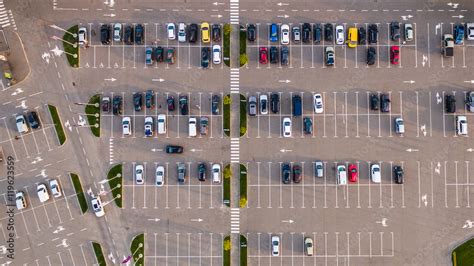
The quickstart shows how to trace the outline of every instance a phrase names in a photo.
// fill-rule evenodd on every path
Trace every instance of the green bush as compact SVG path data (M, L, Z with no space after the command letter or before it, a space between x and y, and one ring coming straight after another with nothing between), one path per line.
M50 112L53 122L58 138L60 145L62 145L65 143L66 139L65 131L64 130L56 107L52 105L48 104L48 108Z
M223 130L226 136L230 136L230 116L231 98L229 94L225 96L223 100L224 107L223 108L224 112Z
M85 108L85 113L86 113L89 126L94 136L99 137L100 137L100 96L101 95L97 94L93 96L92 96L89 101ZM97 123L98 127L95 126ZM95 116L98 115L97 117Z
M247 100L245 96L241 94L240 95L240 135L241 137L245 135L247 132Z
M223 246L223 257L224 255L223 261L223 265L226 266L230 266L231 264L231 241L230 236L226 236L224 239Z
M240 208L242 208L246 206L247 204L247 169L245 165L241 164L240 165L240 175L239 179L240 185Z
M131 248L130 248L133 259L135 262L134 266L135 265L143 266L144 264L144 256L145 258L144 249L145 251L144 244L144 234L140 234L133 238L133 239L131 243Z
M223 59L226 66L230 67L230 36L232 29L230 24L225 24L224 27L223 49Z
M65 53L66 51L66 56L70 66L76 68L80 67L79 66L79 47L77 43L77 39L73 35L74 33L77 37L78 31L78 25L74 25L67 30L63 36L63 46ZM76 44L76 47L75 47L70 44Z
M224 203L229 207L230 207L231 187L231 177L232 175L230 163L224 167L223 175L224 177L223 184L224 188L223 197Z
M114 198L114 200L116 204L119 208L122 208L122 200L123 196L122 192L123 188L122 178L123 180L122 171L122 164L118 164L111 168L107 176L108 182Z
M247 239L244 235L240 235L240 265L243 266L247 266Z
M240 26L240 66L241 67L246 65L248 61L247 53L246 53L247 35L246 29L244 27Z
M474 265L474 237L455 248L452 252L452 257L453 265L456 266L470 266Z
M82 214L86 213L88 209L88 206L85 195L83 191L81 183L78 175L74 173L70 173L70 177L74 187L76 194L77 199L81 208Z
M97 260L97 262L99 266L106 266L106 262L103 254L102 249L100 244L95 242L92 242L93 247Z

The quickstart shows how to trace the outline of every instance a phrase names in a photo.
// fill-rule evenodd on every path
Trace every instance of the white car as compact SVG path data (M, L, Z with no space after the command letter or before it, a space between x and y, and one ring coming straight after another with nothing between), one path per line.
M28 132L29 130L26 121L25 116L21 114L16 116L16 123L17 129L19 133L23 133L23 134Z
M408 41L412 41L414 37L413 28L412 24L407 23L405 24L404 25L404 32L405 40Z
M130 135L132 134L131 125L131 118L129 117L124 117L122 120L122 131L123 135Z
M84 27L80 27L78 31L78 42L80 47L84 47L87 46L88 41L87 40L87 29Z
M283 118L282 124L283 136L286 137L291 137L292 135L292 123L291 118L287 117Z
M178 30L178 41L181 42L186 42L186 24L182 23L179 23Z
M165 168L162 166L158 166L156 167L155 178L156 176L155 182L156 186L158 186L160 187L164 185L165 181Z
M101 201L100 196L99 196L92 198L91 203L94 212L97 217L101 217L105 215L105 214Z
M345 30L343 25L337 25L335 29L336 33L336 44L340 45L345 43Z
M372 182L376 183L380 183L381 181L380 165L378 164L372 164L371 167L371 178Z
M215 183L220 183L221 181L221 165L219 164L213 164L212 167L212 182Z
M269 106L268 97L266 94L261 94L259 97L259 101L260 113L263 115L267 115L268 113L268 104Z
M338 165L337 168L337 180L336 180L338 185L347 185L347 174L346 167L343 165Z
M160 114L159 116L158 114L157 122L158 134L166 134L166 127L167 129L166 122L166 115L164 114Z
M135 180L136 184L140 185L144 183L144 166L140 164L137 164L135 167Z
M212 51L213 59L213 63L216 64L220 64L221 62L221 46L219 45L213 45Z
M150 137L153 136L153 117L149 116L150 117L145 117L144 126L144 132L146 137Z
M49 193L45 184L40 183L40 184L37 185L37 191L38 197L41 203L45 202L50 199Z
M167 25L167 29L168 39L170 40L174 40L176 39L175 28L176 30L175 25L174 23L168 23Z
M465 116L456 116L456 131L457 135L461 136L469 134L468 133L468 128L467 117Z
M122 40L122 24L120 23L115 23L114 25L113 34L113 38L115 42L121 42Z
M281 44L286 45L288 45L290 41L290 30L289 25L285 24L284 24L282 25L281 26Z
M313 242L312 238L308 237L305 237L304 240L305 252L307 256L313 256Z
M52 194L54 198L58 198L62 196L61 188L60 187L59 182L55 179L51 179L49 182L49 184Z
M321 94L314 94L313 98L314 108L315 113L323 113L324 109L323 102L323 98Z
M474 23L468 23L466 24L467 40L474 40Z
M27 207L26 199L23 192L22 191L18 191L16 194L16 206L18 210L21 210Z
M395 132L399 134L404 134L405 132L404 122L402 118L398 117L396 118L395 119Z
M272 256L279 256L280 254L280 237L278 236L273 235L271 238L272 254Z

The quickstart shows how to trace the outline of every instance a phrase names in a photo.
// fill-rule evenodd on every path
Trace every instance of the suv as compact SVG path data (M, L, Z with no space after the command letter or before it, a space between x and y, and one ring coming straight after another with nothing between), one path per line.
M205 69L208 68L209 68L209 64L210 52L211 52L209 47L203 47L201 53L201 67Z
M172 112L173 111L175 110L175 103L174 96L170 95L167 98L167 107L168 111Z
M375 64L376 56L376 49L373 47L369 47L367 50L367 65L371 65Z
M252 42L256 40L256 28L254 24L248 24L247 29L247 35L248 41Z
M456 111L456 101L454 95L448 94L449 95L445 95L445 105L446 113L455 113Z
M370 109L375 111L379 110L379 99L377 94L371 94L370 97Z
M304 23L302 27L302 40L304 43L308 43L311 39L311 25L308 23Z
M145 100L145 104L146 108L150 108L154 107L154 91L152 90L148 90L146 91Z
M277 93L272 93L270 97L271 105L271 111L274 113L278 113L280 108L280 102L279 104L280 99L279 98L279 94Z
M164 51L163 47L159 46L156 48L155 49L155 59L157 63L165 61L164 60Z
M120 96L114 96L113 101L113 114L116 115L121 115L122 113L122 97Z
M213 115L217 115L219 114L220 106L219 108L220 103L220 99L219 95L215 94L213 96L212 94L211 110Z
M329 23L328 23L324 25L324 31L325 41L328 42L332 42L333 40L333 25Z
M274 46L271 46L270 49L270 63L273 64L277 64L279 60L278 48Z
M319 160L317 160L316 162L315 160L314 166L315 164L314 168L315 167L314 171L315 177L323 177L324 175L324 173L323 162Z
M293 42L298 43L301 41L301 34L299 26L294 26L292 29L292 36Z
M198 166L198 180L200 181L204 181L206 180L206 176L207 168L205 163L200 163Z
M169 47L166 52L166 63L169 64L174 64L175 60L175 48L171 47Z
M282 172L282 182L285 184L289 184L291 181L291 167L289 163L283 163L281 168Z
M391 40L394 41L398 41L400 38L400 26L398 22L391 22L390 25L390 32Z
M250 96L249 99L248 103L249 113L250 116L254 116L257 115L257 98L254 96Z
M18 210L21 210L26 208L27 206L26 199L24 193L22 191L18 191L15 196L16 196L15 200L16 202L16 206Z
M179 96L179 106L181 114L182 115L187 115L188 113L188 96L184 95L180 95L182 96Z
M16 123L17 129L19 133L23 133L23 134L28 132L29 131L25 117L23 114L21 114L16 116Z
M91 203L91 204L93 208L94 214L95 212L96 217L101 217L105 215L105 214L101 201L100 196L99 196L92 198Z
M188 33L189 37L188 39L190 43L195 43L197 41L198 35L198 25L194 23L193 23L191 24L190 24Z
M143 101L142 100L142 93L138 92L134 94L133 95L134 110L137 112L138 112L142 110Z
M402 118L401 117L397 117L396 119L395 117L395 132L398 134L404 134L405 132L404 122Z
M404 182L404 172L401 166L397 165L395 165L394 167L393 165L394 181L395 183L399 184L403 184Z
M100 29L101 43L104 45L109 45L110 43L110 26L107 24L103 24Z
M31 128L33 129L37 129L41 128L41 125L40 120L36 111L30 111L32 112L28 112L27 116L28 122Z
M304 134L311 135L313 132L313 123L311 118L309 117L304 117L303 122L303 126Z
M297 117L302 115L302 100L300 95L293 95L292 99L293 111L293 116Z
M381 112L390 112L390 102L391 102L388 94L384 93L380 95L380 104Z
M474 112L474 91L469 91L471 92L466 93L466 99L465 101L467 109L471 112Z
M282 46L281 49L281 65L285 65L285 66L289 64L289 48L286 46Z
M321 24L318 23L313 25L313 39L314 43L319 44L322 38L322 28Z
M377 43L378 35L378 28L376 24L370 24L368 27L368 38L369 44L375 44Z
M183 148L182 146L172 145L167 145L165 149L166 153L170 154L179 153L183 153Z
M377 183L381 183L381 178L380 165L376 163L373 163L370 168L371 170L370 175L372 182Z
M469 134L468 133L468 128L467 117L465 116L456 116L456 132L458 136L465 135Z
M296 183L300 183L302 179L302 169L300 165L298 164L294 164L293 167L293 182Z
M359 27L358 32L358 40L359 44L363 45L364 44L366 43L366 29L363 27Z
M105 113L109 113L110 111L111 104L110 97L103 97L102 100L102 111Z
M121 42L122 40L122 24L120 23L115 23L113 28L113 37L115 42Z
M215 42L219 42L221 39L221 26L218 24L213 24L212 27L212 40Z
M129 45L133 44L134 40L133 31L133 29L131 25L127 25L126 27L125 25L124 38L124 42L128 45Z
M182 184L185 183L186 179L186 167L184 163L178 163L177 168L178 178L178 182Z
M326 46L325 49L325 64L328 66L333 66L335 62L335 60L334 47L330 46Z
M261 94L259 98L260 114L264 115L268 114L268 96L265 94Z
M137 24L135 27L135 32L134 30L135 36L135 43L138 45L142 45L143 43L144 33L144 29L142 25L141 24Z
M414 37L413 27L412 24L407 23L405 24L404 25L404 35L405 41L412 41Z

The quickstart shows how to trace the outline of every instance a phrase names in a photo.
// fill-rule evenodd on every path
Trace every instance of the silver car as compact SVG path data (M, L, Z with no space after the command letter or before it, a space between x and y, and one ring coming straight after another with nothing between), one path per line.
M314 172L316 177L323 177L324 175L324 173L323 162L319 160L317 161L315 161L315 172Z
M249 99L249 103L248 101L249 107L249 115L252 116L256 116L257 114L257 98L254 96L250 96Z

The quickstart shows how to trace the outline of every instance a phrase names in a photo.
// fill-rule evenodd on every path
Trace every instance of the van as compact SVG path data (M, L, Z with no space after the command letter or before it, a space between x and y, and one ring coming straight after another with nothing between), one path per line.
M462 135L466 135L468 134L468 130L467 117L465 116L456 116L456 131L457 135L461 136Z
M301 116L302 114L302 105L301 96L297 95L295 95L292 97L293 111L293 116Z
M18 191L16 194L16 206L18 210L21 210L26 208L27 206L26 200L23 192L22 191Z
M358 29L355 27L350 27L348 30L347 43L348 47L352 48L356 48L357 47L358 39Z
M347 174L346 167L343 165L338 165L337 168L337 184L340 185L346 185L347 183Z
M197 135L197 119L195 117L191 117L189 118L188 131L189 137L196 137Z

